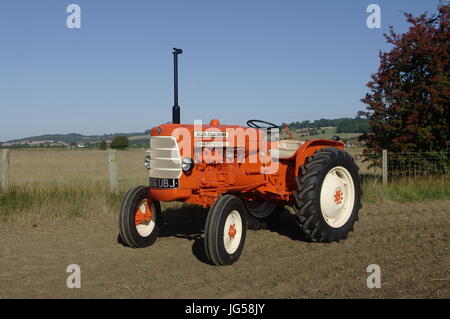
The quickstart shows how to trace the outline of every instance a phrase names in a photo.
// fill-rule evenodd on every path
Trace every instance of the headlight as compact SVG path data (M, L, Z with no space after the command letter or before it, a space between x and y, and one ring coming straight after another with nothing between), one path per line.
M148 154L145 158L144 166L148 169L152 168L151 167L151 158Z
M194 166L193 160L190 158L183 158L182 161L182 167L183 171L188 172L192 170Z

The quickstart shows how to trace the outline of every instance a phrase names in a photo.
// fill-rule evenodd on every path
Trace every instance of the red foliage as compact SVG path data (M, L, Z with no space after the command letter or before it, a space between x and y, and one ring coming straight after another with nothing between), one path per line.
M411 25L407 33L397 34L391 26L388 34L384 35L388 42L394 46L390 52L379 52L380 64L378 72L371 75L371 80L367 85L370 91L361 101L367 105L366 111L360 111L359 115L365 116L369 119L373 134L364 134L363 139L367 140L368 151L378 151L385 149L395 152L442 151L447 151L449 147L450 130L449 93L450 73L449 69L450 53L450 38L449 27L450 5L439 5L437 14L430 16L425 13L416 18L405 12L406 19Z

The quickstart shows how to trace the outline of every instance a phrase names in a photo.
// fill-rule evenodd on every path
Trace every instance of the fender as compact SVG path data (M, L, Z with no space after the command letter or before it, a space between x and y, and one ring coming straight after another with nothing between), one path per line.
M316 139L318 140L313 140L305 142L302 146L298 148L298 149L292 158L295 158L295 176L297 177L299 174L300 165L304 165L308 157L314 154L317 150L328 147L333 147L341 149L345 149L345 145L342 141L338 141L323 139Z

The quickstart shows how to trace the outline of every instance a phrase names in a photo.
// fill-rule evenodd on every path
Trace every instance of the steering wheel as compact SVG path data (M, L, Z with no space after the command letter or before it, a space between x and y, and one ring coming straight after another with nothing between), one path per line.
M266 129L276 128L280 130L282 129L277 125L273 123L260 120L249 120L248 122L247 120L247 125L252 128L260 129L261 128L268 128ZM264 124L268 126L261 126L257 124Z

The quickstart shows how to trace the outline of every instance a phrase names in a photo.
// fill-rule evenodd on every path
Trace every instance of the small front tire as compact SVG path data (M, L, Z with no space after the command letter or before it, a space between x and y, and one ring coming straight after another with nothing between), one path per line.
M141 248L151 246L156 240L159 233L159 225L161 210L159 201L149 198L148 193L148 188L144 186L138 186L129 190L122 201L119 216L119 225L120 237L127 246L134 248Z
M241 199L232 195L224 195L216 200L216 201L209 211L205 227L205 248L206 254L210 262L215 265L230 265L238 260L243 250L247 229L247 211Z

